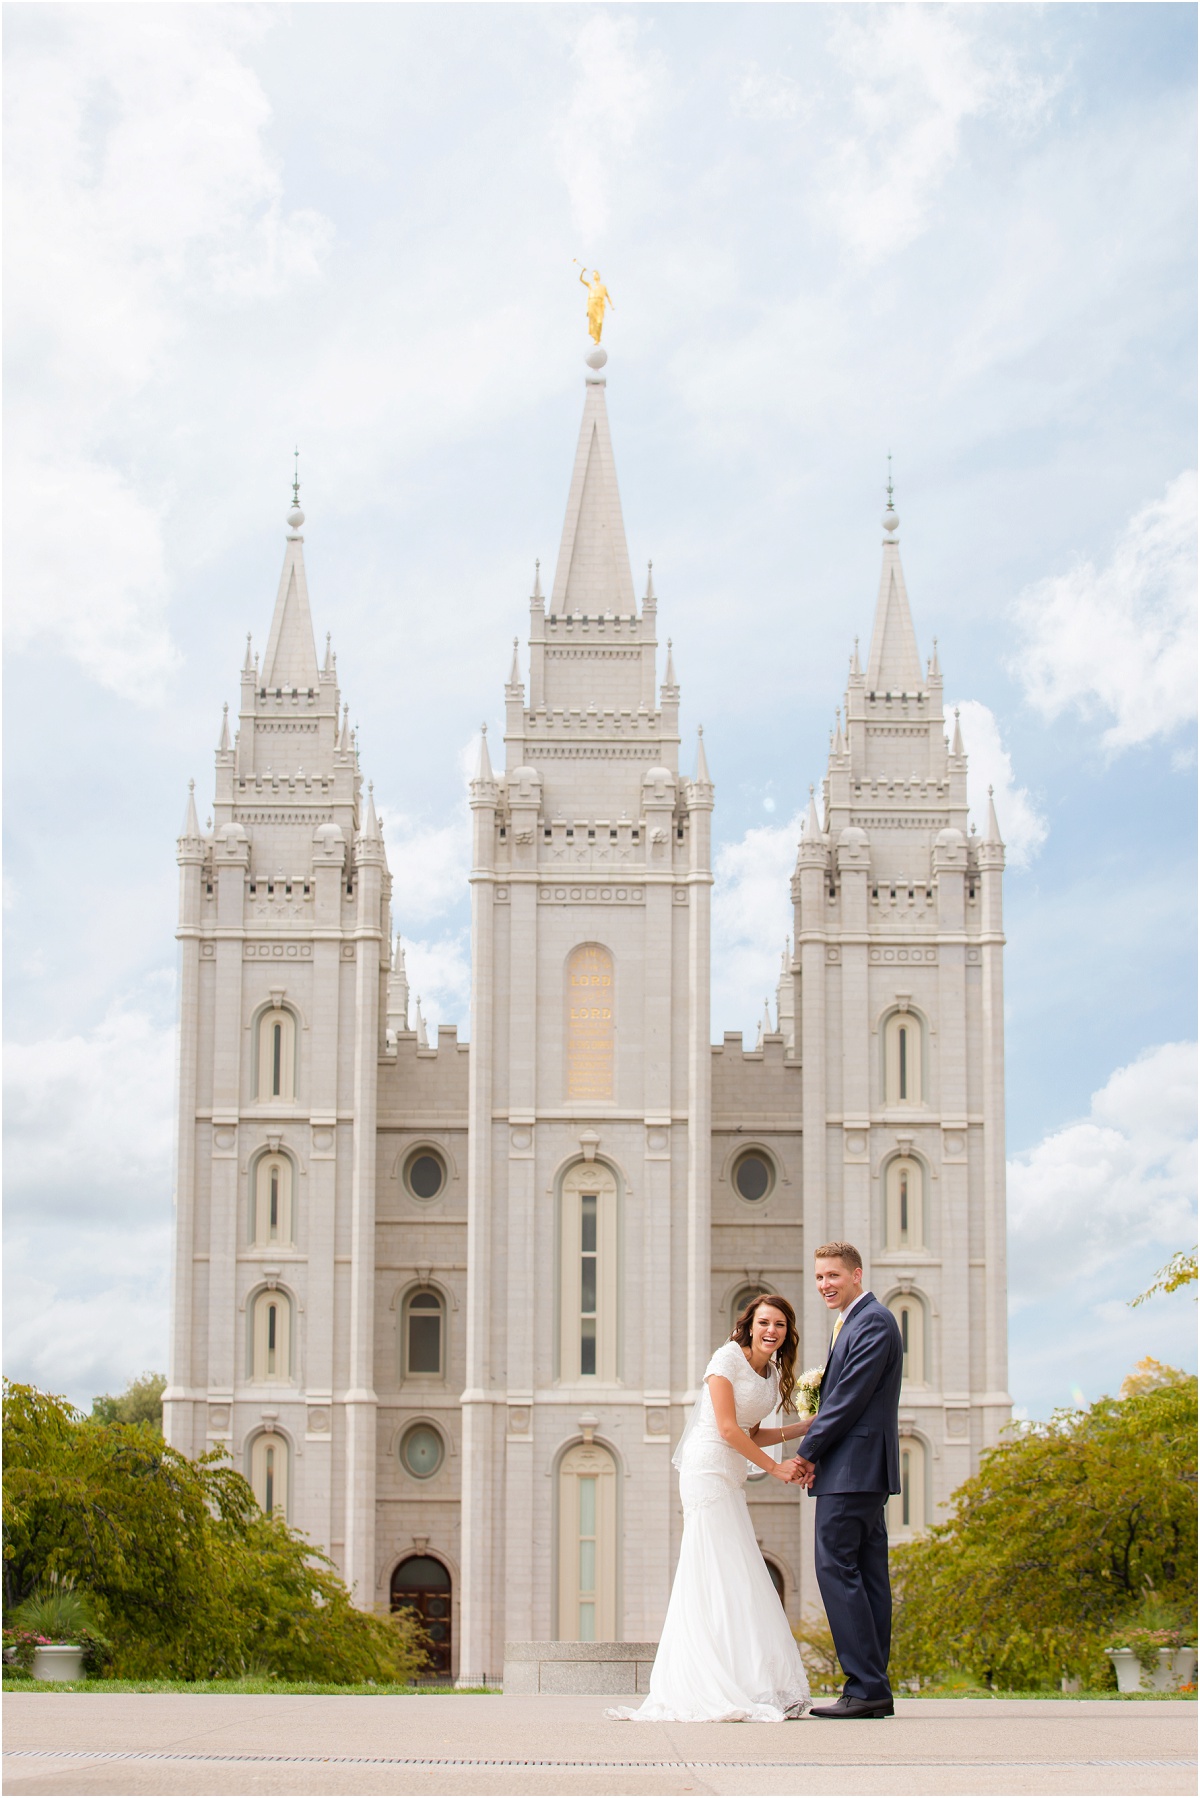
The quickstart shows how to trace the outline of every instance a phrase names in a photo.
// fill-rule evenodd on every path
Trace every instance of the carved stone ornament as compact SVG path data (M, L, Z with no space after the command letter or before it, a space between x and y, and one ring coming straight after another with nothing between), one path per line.
M594 1439L595 1432L599 1422L598 1418L593 1414L587 1413L580 1416L580 1430L585 1444L591 1444Z
M327 1434L330 1429L330 1413L325 1407L313 1407L308 1410L307 1427L310 1434Z
M580 1132L580 1146L584 1161L594 1161L600 1138L598 1133L589 1129Z

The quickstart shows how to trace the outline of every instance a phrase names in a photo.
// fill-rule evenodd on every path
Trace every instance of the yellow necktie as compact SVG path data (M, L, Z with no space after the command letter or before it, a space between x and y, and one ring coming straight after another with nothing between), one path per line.
M836 1320L831 1339L830 1350L831 1354L845 1320L845 1314L843 1311Z

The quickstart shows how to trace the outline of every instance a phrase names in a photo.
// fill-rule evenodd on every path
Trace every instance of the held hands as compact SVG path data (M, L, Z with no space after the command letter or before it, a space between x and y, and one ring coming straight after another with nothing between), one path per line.
M801 1456L797 1455L786 1464L785 1478L791 1483L798 1484L807 1490L811 1489L815 1475L815 1464L806 1460Z

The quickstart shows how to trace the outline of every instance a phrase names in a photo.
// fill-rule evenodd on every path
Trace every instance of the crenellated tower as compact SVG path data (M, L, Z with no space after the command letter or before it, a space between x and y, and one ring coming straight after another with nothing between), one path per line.
M375 1091L387 1004L390 878L372 798L363 785L328 639L319 665L309 609L297 481L268 641L261 667L247 639L236 731L224 713L217 750L212 820L201 833L191 792L179 845L181 970L175 1276L170 1384L164 1400L167 1439L190 1454L226 1446L260 1494L330 1550L366 1603L373 1593L375 1445L374 1286Z
M804 1227L809 1242L843 1236L861 1245L875 1294L896 1312L908 1347L902 1409L905 1494L892 1505L892 1535L910 1534L931 1520L1009 1418L1005 1325L1002 845L992 805L982 841L968 829L967 760L957 717L948 743L937 650L922 667L911 617L889 484L880 586L866 669L855 644L844 701L832 737L821 807L811 798L794 876L793 1050L802 1067ZM804 1351L812 1362L824 1358L826 1319L809 1308Z

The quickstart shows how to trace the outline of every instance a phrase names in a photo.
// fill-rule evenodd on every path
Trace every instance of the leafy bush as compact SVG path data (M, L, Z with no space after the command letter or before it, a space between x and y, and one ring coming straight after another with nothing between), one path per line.
M812 1689L823 1691L839 1690L843 1683L842 1672L828 1621L822 1616L818 1619L807 1619L794 1626L792 1633L800 1648L807 1675Z
M130 1382L125 1392L115 1397L109 1394L99 1395L93 1400L92 1418L99 1422L148 1423L162 1433L162 1400L167 1382L163 1374L148 1372Z
M83 1591L112 1647L111 1671L119 1678L235 1678L250 1666L287 1679L342 1683L410 1680L427 1662L420 1624L409 1615L383 1618L357 1609L328 1559L277 1516L264 1516L245 1480L216 1452L194 1462L167 1446L151 1423L98 1422L32 1387L4 1384L4 1592L6 1613L57 1581Z
M950 1520L892 1554L896 1607L891 1670L897 1679L964 1674L1006 1690L1057 1685L1063 1675L1079 1677L1087 1687L1112 1687L1113 1677L1105 1652L1119 1623L1141 1607L1149 1594L1193 1640L1196 1599L1196 1379L1166 1368L1153 1384L1135 1383L1123 1399L1103 1398L1085 1411L1057 1410L1050 1422L1010 1426L1000 1446L984 1453L979 1474L958 1490Z

